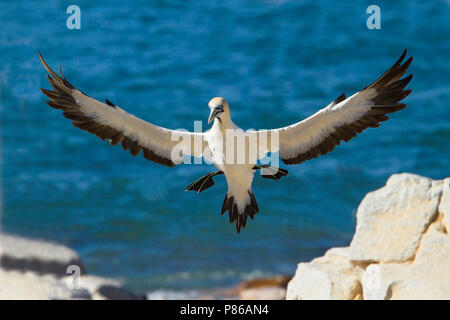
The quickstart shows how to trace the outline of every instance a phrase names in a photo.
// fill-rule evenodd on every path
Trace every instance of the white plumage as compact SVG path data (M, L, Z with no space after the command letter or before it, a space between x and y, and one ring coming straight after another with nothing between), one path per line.
M135 156L142 152L146 159L169 166L182 163L183 155L210 158L219 171L207 175L188 186L186 190L194 190L200 192L214 185L212 178L216 175L224 174L228 185L228 189L222 208L222 213L229 212L230 222L235 222L238 233L246 224L247 217L253 218L259 210L251 188L255 170L263 169L263 177L277 180L288 174L285 169L257 165L257 161L270 152L280 151L280 156L284 163L291 164L300 163L331 151L343 140L348 141L368 127L378 127L379 123L388 119L387 114L403 109L406 105L399 102L412 91L404 89L413 76L402 78L411 62L412 57L402 64L406 54L406 49L399 60L379 78L369 86L348 98L343 94L327 106L308 118L292 125L277 129L245 132L232 122L228 102L223 98L213 98L208 105L211 110L209 122L214 121L211 130L204 132L188 132L163 128L140 119L126 112L109 101L103 103L86 95L71 85L64 77L61 71L59 76L50 68L39 54L42 63L48 72L48 79L54 91L41 89L50 99L47 103L51 106L64 111L63 115L73 121L73 125L90 132L115 145L121 143L123 148Z

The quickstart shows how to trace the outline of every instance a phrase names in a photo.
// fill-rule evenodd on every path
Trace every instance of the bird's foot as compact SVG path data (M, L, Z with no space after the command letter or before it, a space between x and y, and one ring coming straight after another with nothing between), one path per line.
M255 165L252 170L258 170L258 169L262 170L260 175L264 178L270 179L277 180L281 179L283 176L287 176L288 174L288 170L281 168L275 167L268 165Z
M197 180L191 184L187 187L186 187L185 191L195 191L199 193L213 186L214 182L212 178L217 175L223 174L223 172L222 171L218 171L216 172L210 173Z

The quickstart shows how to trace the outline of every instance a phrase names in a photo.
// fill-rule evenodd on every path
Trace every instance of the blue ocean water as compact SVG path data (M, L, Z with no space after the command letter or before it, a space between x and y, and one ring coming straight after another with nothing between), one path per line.
M0 110L3 200L1 226L4 231L56 241L71 246L79 252L90 273L121 279L133 290L203 288L230 285L247 278L276 274L293 274L299 261L306 261L324 253L330 246L348 246L354 232L356 208L366 193L382 186L390 175L399 172L412 172L437 179L450 176L450 64L450 3L446 1L376 1L381 9L381 30L369 30L366 25L368 1L145 1L75 1L81 9L81 30L67 30L66 9L74 1L19 1L0 3ZM219 212L227 188L223 177L216 177L216 186L200 194L183 191L194 180L214 169L205 165L165 167L137 158L74 127L55 110L48 107L39 88L50 88L36 54L39 49L52 67L62 66L69 81L86 93L100 100L107 98L133 114L164 127L192 129L194 120L202 120L205 129L208 114L207 103L213 96L224 96L229 100L234 121L242 127L259 129L284 126L309 116L344 92L350 95L373 81L397 59L405 47L415 59L410 69L414 75L407 107L377 129L371 129L325 156L288 168L290 176L279 181L270 181L256 176L253 187L261 211L240 235Z

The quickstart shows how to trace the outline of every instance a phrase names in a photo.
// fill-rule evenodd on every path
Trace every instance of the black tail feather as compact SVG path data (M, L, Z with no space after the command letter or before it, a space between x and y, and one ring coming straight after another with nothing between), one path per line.
M254 192L249 191L250 199L251 199L250 204L252 207L250 211L249 209L249 215L252 220L254 219L254 214L258 213L259 211L259 210L256 199L253 193Z
M221 212L222 216L227 210L229 213L229 219L230 223L236 222L236 228L238 235L240 232L240 230L245 228L248 216L253 220L254 219L254 215L258 213L259 211L255 196L254 196L253 192L249 190L248 192L250 200L249 204L247 204L243 212L239 212L237 205L235 202L233 197L226 195L223 204Z
M226 195L226 196L223 203L221 211L221 215L222 215L227 211L231 209L232 209L234 201L233 197L231 196Z

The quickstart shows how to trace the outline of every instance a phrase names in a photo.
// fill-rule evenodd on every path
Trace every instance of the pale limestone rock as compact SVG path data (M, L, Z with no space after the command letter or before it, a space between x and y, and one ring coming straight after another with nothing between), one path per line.
M323 271L315 267L308 263L298 263L296 274L288 284L286 296L286 300L322 300L331 299L331 283L326 272Z
M42 276L29 272L24 273L15 271L6 271L0 269L0 300L38 300L61 299L70 299L72 294L68 288L56 278L50 275Z
M54 299L135 299L139 298L123 288L117 281L85 274L83 265L77 253L69 248L55 243L12 235L0 233L0 299L37 299L41 300ZM80 272L80 277L76 277L76 272Z
M450 236L442 231L445 230L440 222L435 222L429 229L422 238L422 241L411 268L411 273L406 282L408 288L416 288L413 290L408 289L402 290L393 290L392 295L392 299L450 299Z
M84 299L105 300L109 299L114 300L128 300L140 298L121 287L120 283L114 280L90 275L82 275L79 282L75 281L70 277L59 278L54 275L40 275L33 272L7 271L0 269L0 300L30 300L28 299L37 300Z
M362 262L401 262L406 261L414 256L419 245L422 234L437 215L437 211L442 190L442 181L432 181L431 179L411 174L404 173L391 176L384 187L366 195L358 209L357 216L357 225L355 234L350 246L350 260Z
M68 247L51 242L26 238L19 236L4 233L0 233L0 264L1 268L7 271L12 270L25 272L30 271L40 274L52 274L58 276L65 276L68 266L78 266L81 272L85 272L84 267L77 253Z
M348 258L348 248L332 248L324 256L316 259L309 263L299 263L296 274L293 279L289 282L287 291L286 300L298 299L315 300L334 299L338 300L347 299L362 299L361 295L362 291L359 279L359 267L352 265Z
M450 299L450 236L444 233L444 229L440 222L434 222L424 236L414 260L404 263L390 263L372 264L367 267L362 277L362 282L364 297L366 299Z
M406 271L407 266L403 264L394 264L389 263L385 264L372 264L367 267L361 278L361 281L363 289L363 295L365 300L384 300L390 298L390 288L395 284L397 284L400 279L403 279L403 275Z
M443 182L443 191L440 204L439 207L439 211L442 217L442 221L446 229L446 233L450 233L450 178L446 178Z
M427 178L409 174L392 175L384 188L368 194L362 202L358 210L355 236L349 248L332 248L323 257L317 258L309 263L300 263L295 276L288 285L287 299L450 299L450 237L449 233L450 211L450 178L440 181L433 181Z

